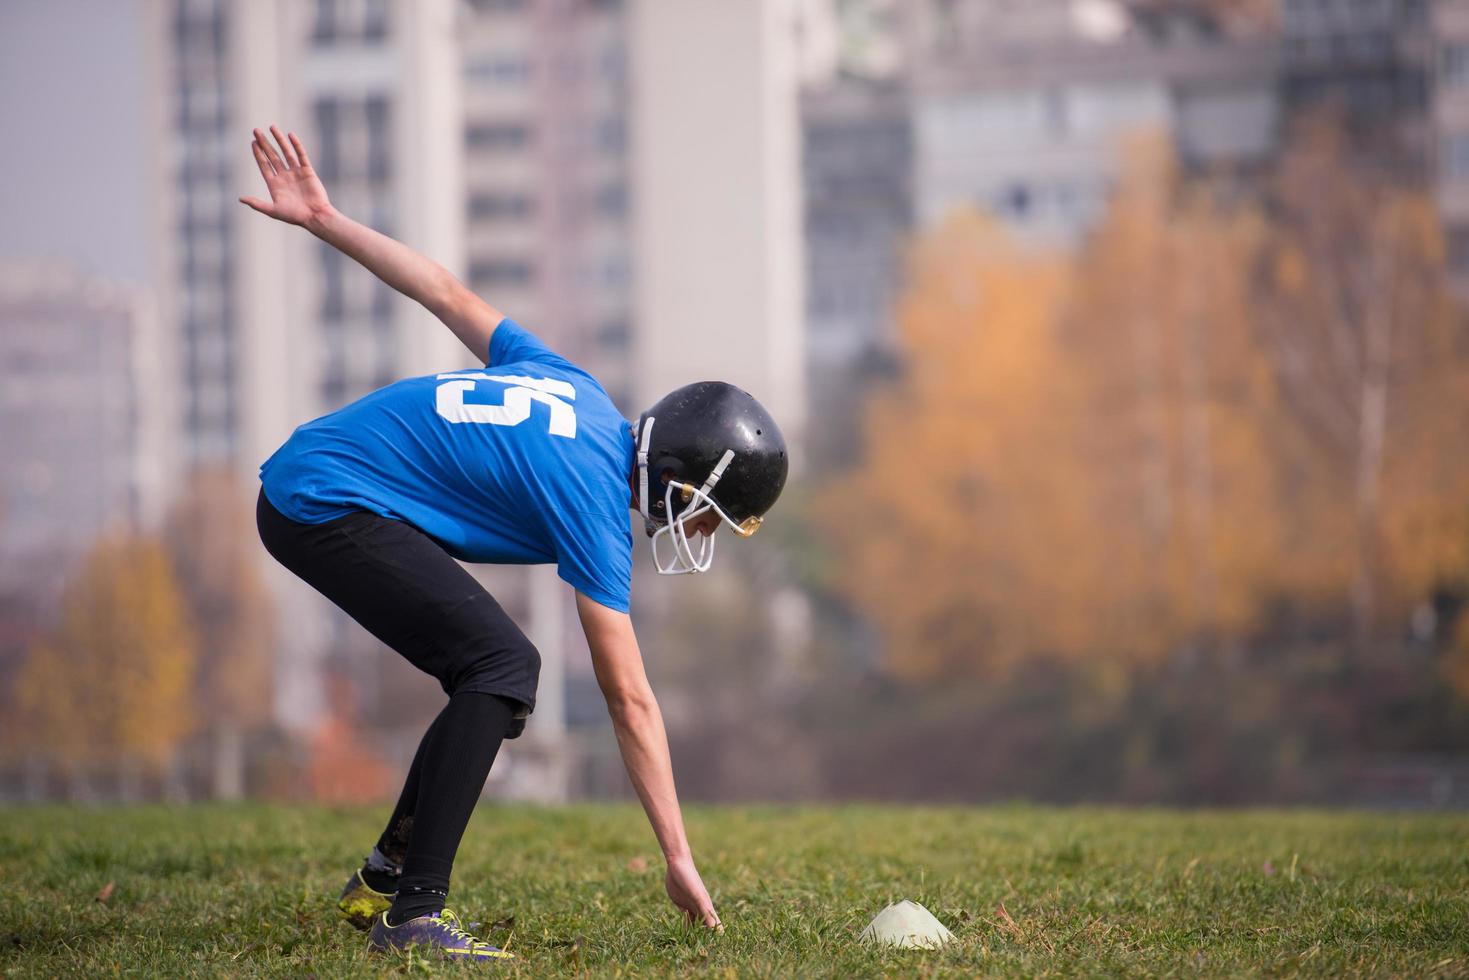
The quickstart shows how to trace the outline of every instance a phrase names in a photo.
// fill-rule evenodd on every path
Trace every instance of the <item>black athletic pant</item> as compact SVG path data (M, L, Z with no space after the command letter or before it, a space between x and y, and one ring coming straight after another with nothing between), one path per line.
M450 699L421 742L398 803L378 847L403 866L392 921L437 910L447 889L454 855L503 737L518 737L534 704L540 656L499 604L433 540L406 523L359 511L322 524L300 524L281 515L262 492L257 503L257 526L270 554L421 670L437 678Z

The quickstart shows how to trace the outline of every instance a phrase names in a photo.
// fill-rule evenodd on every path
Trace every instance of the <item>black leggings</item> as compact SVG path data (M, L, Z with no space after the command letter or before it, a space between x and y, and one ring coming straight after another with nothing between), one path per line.
M540 663L538 653L496 601L435 542L408 524L361 511L318 525L295 523L279 513L262 492L257 503L257 525L270 554L416 666L438 679L450 700L423 737L393 814L377 847L403 868L391 918L394 923L441 909L457 847L502 740L518 736L534 703Z
M301 524L282 516L261 491L257 504L257 523L263 544L274 558L338 606L371 633L423 671L437 679L447 695L470 691L500 695L520 703L519 718L505 737L516 738L534 705L541 659L535 648L491 595L431 538L407 523L360 511L320 524Z

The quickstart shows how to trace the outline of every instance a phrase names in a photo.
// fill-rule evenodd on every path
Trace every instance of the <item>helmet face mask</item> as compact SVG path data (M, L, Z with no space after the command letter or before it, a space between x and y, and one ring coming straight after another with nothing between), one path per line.
M715 551L716 537L713 531L699 542L697 551L689 538L688 525L710 511L717 514L723 524L742 537L752 537L763 523L763 517L752 516L739 523L721 509L716 501L703 490L692 485L669 481L665 491L664 512L672 512L675 491L684 499L686 506L673 520L650 528L651 546L655 567L660 575L673 575L705 572L711 567ZM673 554L666 561L659 542L665 539L673 541Z
M785 442L773 420L749 394L724 383L703 382L676 390L643 415L636 428L638 506L646 522L656 570L662 575L702 573L711 567L715 550L715 534L711 533L696 545L690 540L689 525L711 511L740 537L751 537L762 524L764 514L782 491L787 471ZM653 479L667 481L660 500L654 494ZM672 545L672 555L665 555L664 542Z

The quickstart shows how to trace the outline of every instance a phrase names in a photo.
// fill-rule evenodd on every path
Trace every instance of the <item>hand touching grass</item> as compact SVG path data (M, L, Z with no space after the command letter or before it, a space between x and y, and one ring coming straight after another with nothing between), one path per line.
M699 923L723 933L723 927L701 878L691 858L670 859L665 880L666 890L671 900L684 914L686 921L692 924Z
M277 126L272 125L269 130L277 145L273 145L261 129L254 129L251 148L270 195L270 202L253 197L240 197L240 202L265 215L290 224L306 227L308 223L331 212L332 208L325 189L313 168L303 145L294 132L284 137Z

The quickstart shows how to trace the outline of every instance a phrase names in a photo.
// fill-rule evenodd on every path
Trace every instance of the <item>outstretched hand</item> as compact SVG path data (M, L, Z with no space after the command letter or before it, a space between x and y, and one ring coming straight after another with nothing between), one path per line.
M265 215L292 224L303 226L314 217L329 212L331 207L325 188L312 167L304 147L294 132L286 137L272 124L270 131L279 147L279 153L261 129L254 129L251 148L270 195L270 201L248 196L239 198L240 202Z
M692 859L686 858L670 861L665 880L666 891L675 905L683 911L686 920L691 924L702 922L706 927L722 932L723 926Z

